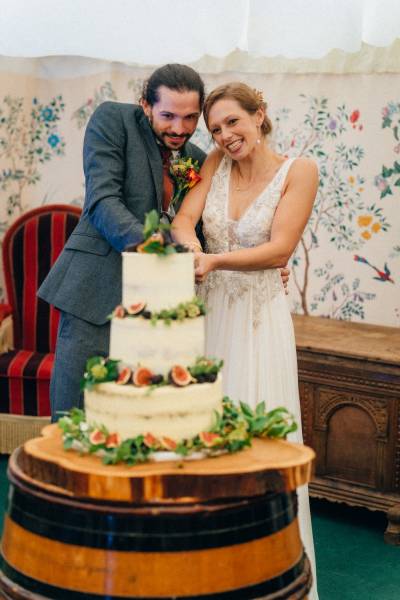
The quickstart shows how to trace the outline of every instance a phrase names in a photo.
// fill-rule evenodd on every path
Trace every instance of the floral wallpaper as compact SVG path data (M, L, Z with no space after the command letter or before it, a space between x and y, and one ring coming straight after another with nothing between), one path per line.
M55 156L64 156L65 142L58 129L60 120L65 108L61 95L42 103L35 97L28 99L29 107L24 98L15 96L6 95L0 104L0 169L1 211L0 230L2 234L10 224L14 217L22 213L30 208L29 194L24 191L33 188L41 180L41 165L52 160Z
M290 156L310 156L318 163L320 177L320 187L311 217L291 262L290 302L293 312L393 326L400 326L400 227L400 98L396 97L394 79L400 79L400 75L346 75L312 74L305 75L220 73L211 75L203 74L208 89L229 80L243 80L263 92L274 127L270 142L279 153ZM0 60L0 171L0 242L8 226L23 212L44 203L69 203L82 205L84 196L84 181L82 169L82 145L85 126L92 113L102 101L136 102L149 70L125 67L120 69L110 63L108 69L72 77L38 78L34 72L11 73L9 67L2 69ZM213 146L210 138L202 123L192 139L207 152ZM0 272L0 298L5 296Z
M312 157L319 165L320 186L312 214L292 261L293 275L298 297L294 304L294 310L303 314L313 314L342 319L365 319L366 304L376 298L376 294L363 288L357 269L353 268L350 278L340 271L341 259L334 261L330 258L322 262L318 260L316 251L322 244L338 251L337 255L358 262L369 264L367 260L353 253L362 249L373 235L383 235L391 226L379 200L372 202L366 188L368 178L363 167L363 161L366 150L357 138L356 133L364 129L360 111L344 104L336 105L324 97L309 97L302 95L304 102L304 113L302 122L288 133L284 126L277 127L276 148L283 154ZM290 121L290 109L283 109L275 116L278 126ZM319 291L310 294L310 285L318 280ZM348 133L353 129L352 144L347 143ZM391 281L381 276L381 281Z

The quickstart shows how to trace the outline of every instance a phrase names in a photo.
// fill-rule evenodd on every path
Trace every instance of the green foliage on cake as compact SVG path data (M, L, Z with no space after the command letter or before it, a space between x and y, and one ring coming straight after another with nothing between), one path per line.
M189 367L188 369L193 378L199 383L204 381L208 381L213 382L216 378L223 365L223 361L211 360L204 357L198 357L194 365Z
M173 241L171 233L171 225L161 221L158 211L154 209L146 214L143 230L143 238L140 243L127 247L124 251L131 252L135 252L149 254L156 254L162 256L166 256L177 253L189 252L186 247Z
M85 389L90 389L96 384L114 381L118 379L119 373L118 365L120 361L102 357L103 356L96 356L88 359L86 365L85 375L81 381L81 391Z
M206 310L204 302L196 296L192 300L180 303L178 305L171 308L162 309L158 311L147 311L145 302L136 302L127 307L120 305L116 306L113 312L109 315L109 319L116 318L120 319L129 318L137 318L139 317L150 320L153 325L156 325L158 321L163 321L165 325L169 325L174 321L182 322L186 319L192 319L206 314Z
M100 456L104 464L126 463L131 466L151 460L153 454L162 451L171 451L181 458L200 452L208 456L235 452L251 446L253 438L284 438L298 428L293 417L283 406L266 412L264 403L259 403L254 410L248 405L242 402L237 406L227 396L223 400L223 414L215 413L215 426L209 431L202 432L193 438L178 442L166 436L156 437L149 432L123 441L117 433L108 431L104 426L87 424L84 411L75 408L67 415L60 419L59 423L63 436L64 450L74 449Z
M187 366L177 365L172 365L168 375L164 376L153 372L144 365L139 365L134 369L128 367L118 360L98 356L87 359L86 368L81 384L81 390L88 389L92 389L96 385L108 382L113 382L119 385L133 385L137 387L148 387L149 392L158 387L166 385L174 385L178 387L183 387L195 383L212 383L216 381L218 374L222 368L223 361L201 357L197 358L195 364Z

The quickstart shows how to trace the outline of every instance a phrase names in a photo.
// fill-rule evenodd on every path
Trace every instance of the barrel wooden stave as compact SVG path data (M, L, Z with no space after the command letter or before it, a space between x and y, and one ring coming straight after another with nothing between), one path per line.
M243 596L243 591L240 589L240 596L237 596L236 600L246 600L252 598L256 600L307 600L306 594L310 587L311 575L311 568L307 557L305 557L303 570L299 576L290 584L271 594L260 596ZM0 600L53 600L57 597L55 595L47 596L40 595L36 593L30 592L26 589L20 586L3 574L0 569ZM100 596L93 596L94 600L99 600ZM86 600L90 600L89 596L85 596ZM53 594L53 590L49 590L49 593ZM224 598L228 600L228 595Z
M1 550L3 577L30 593L38 593L45 598L76 600L105 597L116 600L122 598L165 598L208 599L281 598L282 589L295 586L307 570L297 522L297 502L295 493L273 493L254 498L183 505L122 506L114 503L96 503L62 497L26 485L11 474L11 491ZM310 582L308 577L302 587L304 594Z
M255 440L252 448L234 455L196 461L141 465L131 468L121 465L105 467L97 458L64 451L59 430L53 425L45 428L43 437L31 440L13 454L9 463L10 495L0 555L0 596L8 600L102 600L121 600L125 599L158 600L169 598L192 600L239 600L254 599L277 600L305 598L311 583L310 565L304 554L299 534L295 489L310 479L313 451L305 447L281 441Z

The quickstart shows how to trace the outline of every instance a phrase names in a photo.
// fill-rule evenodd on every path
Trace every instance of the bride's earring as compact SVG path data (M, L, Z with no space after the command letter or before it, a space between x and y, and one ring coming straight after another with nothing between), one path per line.
M260 135L260 129L261 128L257 127L257 134L258 136L256 140L256 144L258 144L258 146L261 142Z

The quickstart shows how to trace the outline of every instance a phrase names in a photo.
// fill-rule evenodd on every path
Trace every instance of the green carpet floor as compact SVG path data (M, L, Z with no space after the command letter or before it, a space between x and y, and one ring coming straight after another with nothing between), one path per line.
M373 513L366 510L353 508L321 501L312 500L312 513L314 537L316 551L319 600L400 600L400 547L393 547L383 543L383 534L386 524L385 516L381 513ZM0 460L0 533L2 528L4 506L7 493L6 457L2 456Z

